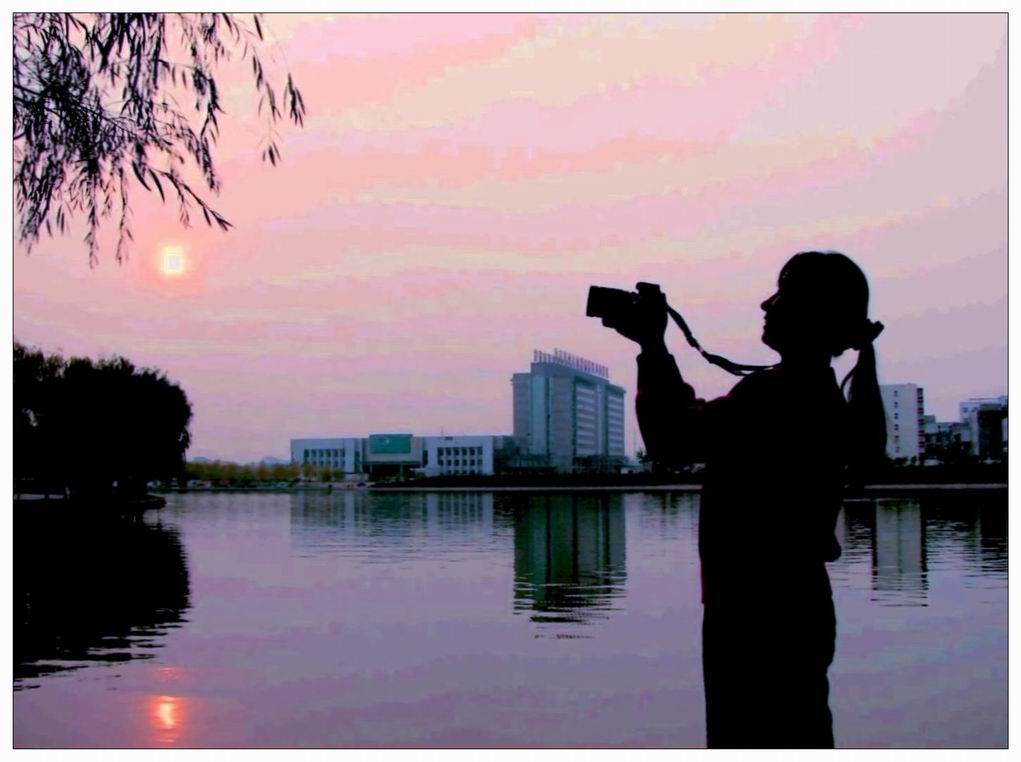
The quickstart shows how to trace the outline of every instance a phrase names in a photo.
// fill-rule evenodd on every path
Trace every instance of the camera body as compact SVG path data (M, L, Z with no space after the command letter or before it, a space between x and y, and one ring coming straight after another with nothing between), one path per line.
M586 311L587 316L613 320L630 312L641 297L661 295L660 285L642 282L637 284L635 292L612 288L596 286L591 286L589 290Z

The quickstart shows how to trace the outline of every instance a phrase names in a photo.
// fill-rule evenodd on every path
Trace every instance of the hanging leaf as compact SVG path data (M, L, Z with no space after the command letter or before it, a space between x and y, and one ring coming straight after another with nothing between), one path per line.
M85 240L91 266L98 256L98 232L102 221L119 213L116 259L120 262L130 238L127 165L141 188L167 198L160 177L175 186L180 223L189 224L189 203L198 203L208 224L226 229L231 226L177 175L177 168L191 162L201 173L206 192L217 193L221 187L211 147L219 137L218 113L223 113L214 72L218 61L235 49L251 62L255 91L271 137L280 114L274 89L258 55L265 32L259 14L253 15L254 29L230 14L90 13L16 13L13 18L14 187L19 239L30 251L42 233L67 232L67 215L85 213L87 225ZM302 126L305 105L289 74L284 88L289 120ZM190 92L199 115L196 127L191 116L177 107L167 91L176 86ZM179 45L190 59L182 68L171 62L170 48ZM262 157L275 167L280 151L274 144Z

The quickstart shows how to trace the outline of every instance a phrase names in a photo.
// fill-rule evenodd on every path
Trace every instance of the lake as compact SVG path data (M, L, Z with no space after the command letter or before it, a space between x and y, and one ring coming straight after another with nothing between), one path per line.
M263 493L175 494L140 522L17 523L15 538L14 746L18 747L697 747L705 745L697 536L698 493ZM829 673L837 747L1004 747L1007 743L1007 496L960 492L937 497L847 502L837 523L844 556L829 566L838 620L836 656Z

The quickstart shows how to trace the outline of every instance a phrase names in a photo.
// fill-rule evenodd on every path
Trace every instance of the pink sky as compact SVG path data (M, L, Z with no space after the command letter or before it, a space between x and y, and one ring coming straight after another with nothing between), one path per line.
M362 436L375 432L511 433L511 374L528 369L532 349L562 348L609 366L612 380L628 389L627 447L633 448L634 347L583 314L588 284L632 287L637 280L659 281L708 349L747 363L776 359L759 341L762 299L769 295L782 262L799 249L837 249L853 257L871 278L873 316L888 326L878 345L881 383L917 383L926 389L927 412L955 420L960 399L1007 393L1006 15L774 15L537 15L270 16L272 71L292 71L309 109L305 128L280 127L283 162L274 169L258 160L262 123L256 115L246 66L221 69L227 104L218 155L224 188L214 205L237 226L231 233L177 226L175 209L135 192L135 244L130 261L118 267L109 249L92 271L76 237L43 240L29 255L15 248L14 328L17 340L64 354L123 354L139 364L160 367L185 388L195 409L191 455L246 460L285 455L292 436ZM700 361L677 332L669 339L686 376L706 397L725 392L734 379ZM168 245L181 247L188 271L174 280L159 274L161 251Z

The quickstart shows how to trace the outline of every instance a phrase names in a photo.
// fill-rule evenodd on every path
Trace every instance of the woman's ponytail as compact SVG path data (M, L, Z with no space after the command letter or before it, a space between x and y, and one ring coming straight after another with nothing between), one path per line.
M856 365L843 381L842 387L850 381L848 393L848 406L850 433L849 463L856 474L860 475L884 463L887 442L887 422L878 382L874 341L883 330L883 323L867 321L860 340L854 347L859 353Z

